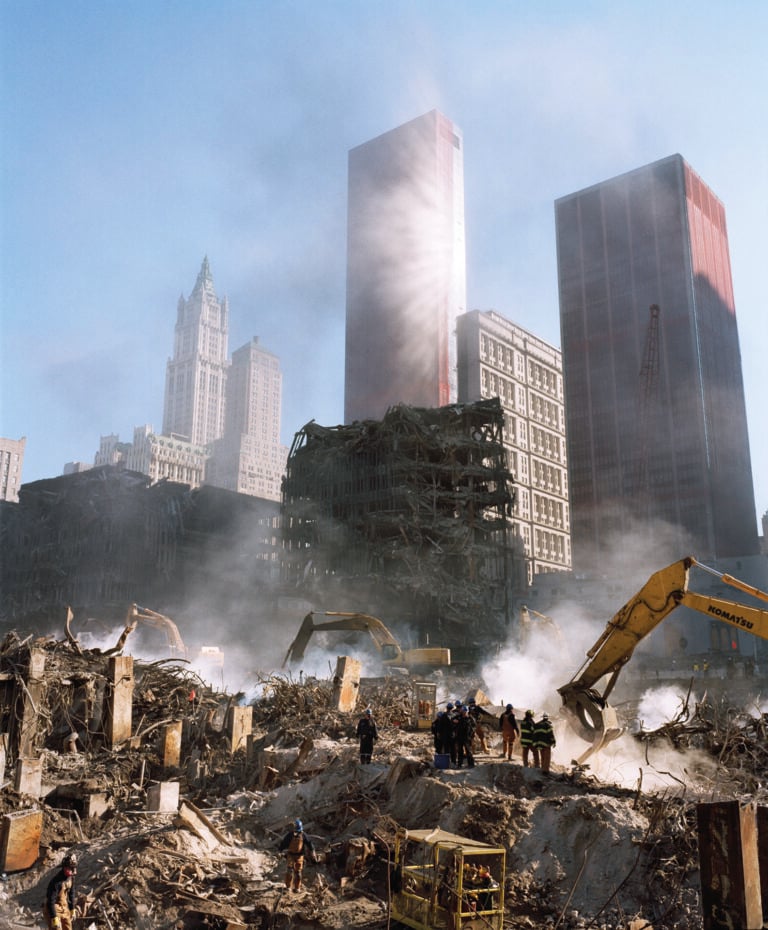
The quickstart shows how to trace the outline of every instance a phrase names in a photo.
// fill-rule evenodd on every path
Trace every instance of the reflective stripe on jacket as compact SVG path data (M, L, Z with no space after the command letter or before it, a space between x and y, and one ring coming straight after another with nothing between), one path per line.
M520 742L522 747L530 747L534 746L535 732L535 724L532 717L524 717L520 724Z

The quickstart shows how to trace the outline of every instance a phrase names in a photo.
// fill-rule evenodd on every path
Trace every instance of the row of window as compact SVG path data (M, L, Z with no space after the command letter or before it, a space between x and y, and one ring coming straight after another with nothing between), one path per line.
M510 346L486 333L480 333L480 355L482 360L493 364L501 370L512 372L520 379L525 379L525 359L522 353L516 351Z
M546 393L562 402L563 396L563 389L562 376L557 372L539 363L533 359L528 358L528 379L529 385L542 392Z
M559 564L570 564L570 542L567 536L539 528L534 528L534 549L533 554L535 558L555 562Z

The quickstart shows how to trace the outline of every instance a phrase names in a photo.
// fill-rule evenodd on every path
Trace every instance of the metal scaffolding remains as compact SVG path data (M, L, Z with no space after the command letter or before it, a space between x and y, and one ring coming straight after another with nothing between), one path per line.
M391 610L395 593L398 607L421 632L459 633L471 622L490 636L507 621L511 579L510 514L514 501L513 478L507 467L502 438L504 415L498 398L467 404L456 404L438 408L392 407L381 421L368 420L330 428L309 422L296 434L289 456L283 490L284 582L323 598L341 590L347 598L355 591L376 600L356 605L370 609L378 602Z

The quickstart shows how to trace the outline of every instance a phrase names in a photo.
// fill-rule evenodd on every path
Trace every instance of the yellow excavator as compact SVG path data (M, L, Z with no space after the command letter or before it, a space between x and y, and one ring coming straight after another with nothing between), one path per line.
M451 665L450 649L443 647L424 647L403 649L397 640L380 619L363 613L327 611L322 615L338 619L315 623L313 611L305 616L298 633L289 648L282 667L300 662L303 658L308 643L313 633L331 631L357 631L368 632L381 656L382 664L388 667L404 668L409 671L444 668Z
M695 566L719 578L721 582L758 599L768 602L768 593L726 574L718 572L689 556L651 575L646 583L611 619L600 637L587 653L586 661L570 681L558 689L565 709L579 736L593 745L575 761L579 764L624 732L615 710L607 701L622 669L631 658L637 645L677 607L689 607L713 619L722 621L764 639L768 639L768 610L688 590L690 569ZM609 676L604 688L598 690L597 685L605 676Z

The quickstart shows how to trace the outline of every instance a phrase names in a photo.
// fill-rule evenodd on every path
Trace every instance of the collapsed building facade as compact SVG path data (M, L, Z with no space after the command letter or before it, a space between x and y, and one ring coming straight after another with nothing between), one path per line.
M507 466L503 440L504 415L498 397L469 404L454 404L439 408L391 407L381 421L367 420L330 428L310 422L296 436L289 456L283 490L283 569L285 585L303 590L307 598L336 607L386 615L395 625L407 623L423 641L434 634L458 653L482 640L497 641L511 621L516 596L521 596L525 583L524 562L517 558L510 517L514 501L513 478Z
M110 619L122 618L129 603L140 602L171 613L195 611L199 614L250 613L256 592L262 597L277 580L279 547L279 504L207 486L192 490L187 485L164 481L153 484L145 475L110 465L79 473L24 484L17 503L2 503L0 514L0 589L2 593L0 620L4 625L45 629L52 623L59 627L67 606L75 612Z

